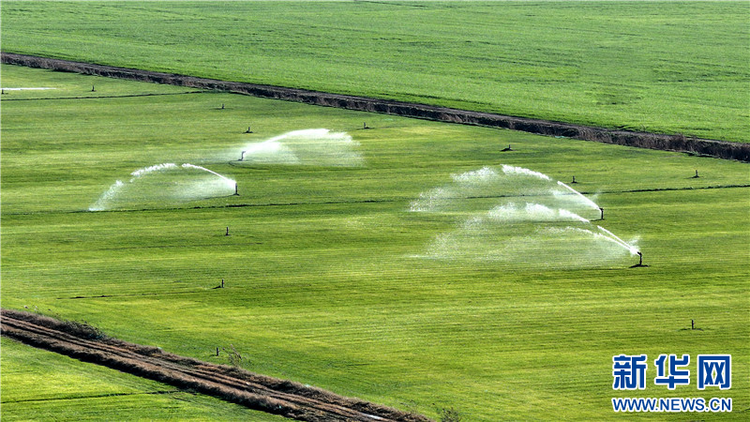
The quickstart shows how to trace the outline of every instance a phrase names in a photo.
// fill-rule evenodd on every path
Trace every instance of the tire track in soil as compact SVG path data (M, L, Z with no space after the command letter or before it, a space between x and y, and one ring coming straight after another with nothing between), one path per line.
M32 346L63 354L85 362L90 362L154 380L183 389L189 389L262 411L304 421L396 421L415 422L430 421L425 417L354 398L343 397L327 391L293 382L252 373L238 368L214 364L165 352L158 348L139 345L101 336L100 332L88 325L62 321L33 313L2 309L0 313L1 317L2 335Z

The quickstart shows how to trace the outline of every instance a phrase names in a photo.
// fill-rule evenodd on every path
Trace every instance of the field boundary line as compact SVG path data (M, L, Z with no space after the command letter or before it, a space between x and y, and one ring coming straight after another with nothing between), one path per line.
M315 105L461 124L502 128L550 136L555 136L650 149L683 152L697 155L750 162L750 144L688 137L680 134L671 135L611 129L545 120L520 117L404 102L267 85L226 81L175 74L111 66L11 53L1 52L2 63L92 75L230 92L266 98L299 102Z
M90 96L53 97L18 98L7 98L1 101L44 101L67 100L78 100L101 99L135 98L145 97L166 96L174 96L198 94L204 94L206 91L184 91L186 92L170 93L154 93L136 94L114 95Z
M140 212L188 210L217 209L261 207L319 206L357 204L378 204L411 201L415 197L401 197L395 198L330 201L259 203L246 203L202 206L200 205L181 207L147 208L128 208L93 211L87 209L69 210L47 210L20 212L4 212L3 214L9 216L66 214L89 213L95 212L99 213ZM651 188L622 190L610 190L580 191L579 193L586 195L617 194L661 192L692 191L743 188L750 188L750 184L732 184L698 187ZM485 196L472 196L464 199L516 198L540 196L543 195L489 195ZM462 197L445 199L462 199Z

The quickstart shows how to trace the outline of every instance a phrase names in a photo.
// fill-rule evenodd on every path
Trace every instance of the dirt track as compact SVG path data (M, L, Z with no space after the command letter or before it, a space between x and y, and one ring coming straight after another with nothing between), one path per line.
M550 121L517 117L417 104L272 86L224 81L157 72L100 65L2 52L2 63L118 78L152 82L205 89L213 89L262 97L300 102L318 105L464 124L498 127L545 135L566 137L606 143L661 150L668 150L750 162L750 144L727 142L694 138L681 135L669 135L608 129Z
M90 326L63 321L32 313L1 309L2 335L30 345L70 356L82 361L94 363L182 388L213 396L251 408L303 421L430 421L425 417L353 398L342 397L327 391L293 382L256 374L233 367L213 364L164 352L158 348L138 345L110 338L100 338L101 334Z

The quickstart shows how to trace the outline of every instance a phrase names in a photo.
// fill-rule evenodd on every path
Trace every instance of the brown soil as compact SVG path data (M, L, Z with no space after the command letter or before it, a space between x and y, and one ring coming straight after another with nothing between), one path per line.
M676 151L727 159L750 161L750 144L728 142L694 138L681 135L669 135L609 129L558 122L510 116L370 98L326 93L265 85L224 81L172 74L92 64L9 53L2 53L2 63L118 78L152 82L205 89L219 90L268 98L279 99L354 110L389 114L447 122L504 128L551 136L558 136L651 149Z
M82 361L94 363L178 387L213 396L258 410L304 421L402 421L415 422L430 421L426 417L353 398L343 397L327 391L293 382L252 373L235 367L218 365L168 353L158 348L134 344L103 336L101 332L86 324L60 320L32 313L0 309L2 335L30 345L70 356Z

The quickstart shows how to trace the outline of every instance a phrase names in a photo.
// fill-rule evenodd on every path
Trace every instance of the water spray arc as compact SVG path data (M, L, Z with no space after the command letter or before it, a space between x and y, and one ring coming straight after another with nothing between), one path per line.
M601 208L594 202L579 192L568 185L561 181L557 181L558 185L563 187L581 199L585 204L593 209L601 211L603 220L603 209Z
M307 129L288 132L262 141L246 144L238 161L249 164L298 165L306 165L336 167L358 167L364 165L364 160L358 150L359 144L347 132L336 132L326 129Z
M126 182L118 180L90 207L88 211L99 211L122 208L156 206L163 204L205 199L218 196L239 195L236 181L214 171L201 166L188 163L178 165L174 163L163 163L141 168L130 173L131 178Z
M488 261L501 261L510 265L522 264L553 268L598 265L615 262L626 255L639 256L639 266L644 266L641 253L634 243L627 242L605 228L595 225L592 220L604 220L604 208L563 182L554 180L545 174L521 167L504 165L499 168L487 167L451 176L452 182L422 193L410 205L410 212L441 213L455 216L458 220L454 230L440 234L428 245L426 254L417 257L437 259L464 259Z

